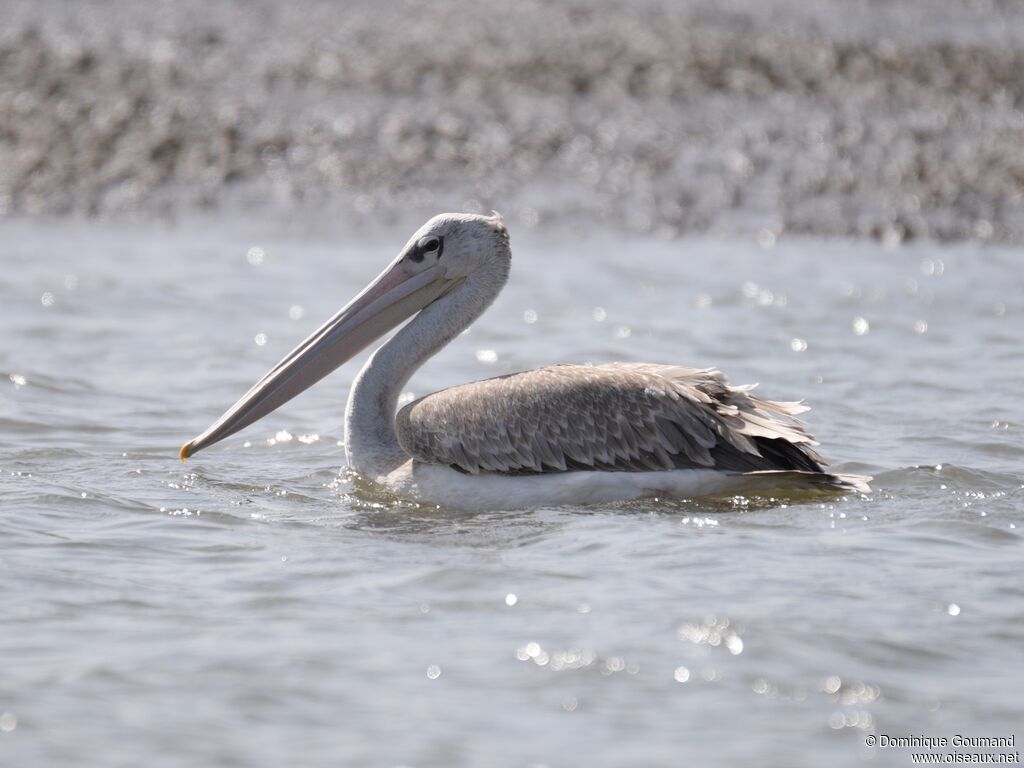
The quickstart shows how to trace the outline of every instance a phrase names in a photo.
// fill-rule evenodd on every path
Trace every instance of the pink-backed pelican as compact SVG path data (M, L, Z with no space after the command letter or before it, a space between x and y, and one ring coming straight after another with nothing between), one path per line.
M393 262L373 282L276 365L212 426L180 449L182 460L233 434L280 407L410 317L416 316L373 353L352 384L345 417L345 450L349 467L402 497L455 508L490 509L619 501L647 497L685 497L796 487L867 491L867 478L826 473L814 440L793 417L807 409L799 403L767 401L750 394L751 387L732 387L717 370L652 364L556 365L452 387L415 400L396 413L399 396L415 370L484 313L506 283L511 265L509 234L500 217L444 213L433 218L414 234Z

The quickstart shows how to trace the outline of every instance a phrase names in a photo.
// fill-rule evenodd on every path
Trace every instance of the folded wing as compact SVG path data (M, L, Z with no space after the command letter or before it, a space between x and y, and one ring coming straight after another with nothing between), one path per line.
M808 409L799 403L769 401L752 396L750 387L731 387L717 370L646 364L615 363L599 366L557 365L448 388L412 402L397 413L396 424L400 445L411 457L424 462L446 465L467 473L533 474L582 470L623 471L662 471L685 468L706 468L737 472L784 471L821 472L825 461L812 449L817 443L793 417Z

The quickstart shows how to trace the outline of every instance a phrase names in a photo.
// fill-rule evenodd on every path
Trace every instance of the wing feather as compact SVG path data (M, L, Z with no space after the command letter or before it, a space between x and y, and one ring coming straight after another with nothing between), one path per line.
M405 451L419 461L452 466L464 472L518 474L593 469L616 471L645 471L684 468L714 468L732 471L822 471L823 460L812 448L817 444L794 417L807 409L800 403L768 401L749 394L753 386L731 387L717 370L646 364L615 363L599 366L557 365L449 388L409 403L395 417L399 441Z

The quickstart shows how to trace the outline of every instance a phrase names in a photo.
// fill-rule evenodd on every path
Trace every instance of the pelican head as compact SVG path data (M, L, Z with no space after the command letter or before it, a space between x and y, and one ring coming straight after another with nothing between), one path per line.
M184 460L200 450L224 439L272 412L326 376L375 341L424 308L450 293L481 272L497 274L503 285L511 260L508 232L499 214L488 216L448 213L433 217L413 235L398 255L376 279L337 313L301 343L253 386L243 397L202 434L182 446L180 456Z

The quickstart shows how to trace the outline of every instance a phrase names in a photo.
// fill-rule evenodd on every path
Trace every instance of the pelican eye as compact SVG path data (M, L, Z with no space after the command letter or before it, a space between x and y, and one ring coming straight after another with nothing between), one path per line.
M439 260L443 249L443 242L441 238L437 236L425 236L418 241L415 248L408 256L410 260L417 263L421 262L426 255L436 255Z
M437 252L439 256L442 249L442 241L440 237L434 236L426 236L419 241L418 244L419 249L425 254L429 254Z

